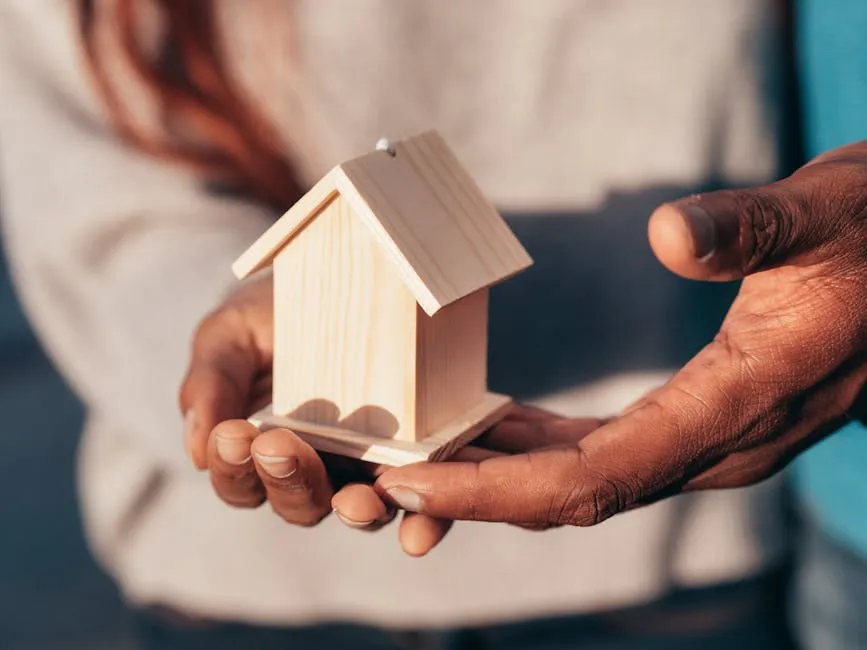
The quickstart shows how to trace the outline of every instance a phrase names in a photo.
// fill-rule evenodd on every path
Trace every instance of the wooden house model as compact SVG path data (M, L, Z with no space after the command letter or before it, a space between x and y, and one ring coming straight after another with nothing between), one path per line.
M527 268L533 261L442 138L434 130L355 158L333 168L232 265L239 279L272 265L274 292L273 404L250 419L261 428L280 426L293 430L319 450L392 465L445 458L500 419L510 407L511 398L487 391L488 288Z

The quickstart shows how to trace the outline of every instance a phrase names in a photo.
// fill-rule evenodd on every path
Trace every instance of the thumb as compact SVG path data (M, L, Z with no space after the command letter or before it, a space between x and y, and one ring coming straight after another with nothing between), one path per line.
M209 436L213 428L222 421L246 418L249 404L258 384L257 379L263 355L244 323L246 319L238 319L230 309L216 312L204 321L194 337L188 369L179 393L180 406L185 418L185 443L189 454L195 466L201 469L207 469L207 448Z
M179 393L180 407L185 416L185 434L187 450L196 467L206 470L208 441L212 429L222 421L246 418L254 408L270 391L270 368L273 357L273 286L270 274L245 284L201 322L194 336L187 372Z
M763 187L741 190L723 190L694 196L662 205L653 212L648 225L648 235L652 249L662 264L675 273L689 279L716 281L736 280L756 272L791 262L798 255L810 249L814 242L807 240L816 238L815 224L807 228L802 201L797 200L801 189L789 179Z

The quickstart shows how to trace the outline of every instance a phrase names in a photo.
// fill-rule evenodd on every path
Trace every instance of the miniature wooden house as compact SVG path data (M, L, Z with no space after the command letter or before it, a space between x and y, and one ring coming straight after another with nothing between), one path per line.
M395 465L447 456L502 417L512 400L487 391L486 361L489 287L527 268L533 261L437 132L429 132L340 164L324 177L234 263L233 272L241 279L272 264L275 296L273 403L250 420L262 427L283 426L292 429L318 449Z

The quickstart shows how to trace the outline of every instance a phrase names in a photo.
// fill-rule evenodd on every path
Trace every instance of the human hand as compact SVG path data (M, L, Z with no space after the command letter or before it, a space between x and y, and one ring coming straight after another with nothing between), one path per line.
M234 507L255 508L268 501L276 512L288 522L302 526L313 526L332 511L330 504L335 488L362 478L372 479L377 469L365 463L341 462L347 459L332 458L332 474L328 472L323 459L305 442L287 429L273 429L262 433L244 419L270 402L273 353L273 279L270 274L246 284L203 320L194 337L188 371L180 392L180 407L185 416L187 450L196 468L209 472L214 491L225 502ZM366 523L366 528L375 528L395 516L373 493L350 488L347 499L352 513Z
M352 485L357 481L372 481L379 468L365 463L318 455L314 449L291 431L276 428L263 433L244 419L270 402L273 353L273 277L267 275L260 279L247 283L202 321L194 337L188 371L180 392L180 408L185 415L187 451L196 468L208 471L215 494L230 506L242 508L257 508L267 501L277 514L292 524L308 527L316 524L332 512L331 501L337 491L347 513L346 521L358 528L374 530L392 519L396 511L385 506L370 487ZM428 517L407 517L403 532L411 543L417 536L430 537L428 529L443 527L430 524Z
M717 337L669 381L598 430L566 447L468 463L419 464L387 470L375 484L386 503L435 517L549 525L594 525L620 512L682 491L743 486L758 482L783 468L793 457L850 419L864 416L867 369L867 141L828 152L783 181L759 188L708 193L661 206L649 219L649 240L656 255L667 268L685 278L709 281L744 280Z
M255 509L267 500L278 515L294 525L313 526L333 511L343 523L353 529L370 532L380 530L395 518L396 509L385 502L374 489L373 482L388 467L317 452L290 430L272 429L261 433L247 421L235 419L218 423L208 440L207 463L215 491L228 505ZM516 406L497 426L455 454L454 460L473 463L503 455L572 442L599 426L599 420L589 419L566 421L552 413L527 406ZM449 519L404 511L398 530L398 538L403 551L412 556L425 555L445 537L454 522Z
M181 390L180 403L187 427L186 446L196 468L208 471L216 495L229 505L242 508L258 508L267 501L286 522L302 526L314 526L334 510L346 526L374 532L393 520L396 510L383 502L371 484L384 467L327 454L318 454L311 446L287 429L272 429L262 433L243 418L270 402L273 349L273 285L270 275L244 286L204 320L195 335L188 372ZM565 439L554 414L529 407L516 407L496 428L454 456L458 460L476 462L506 453L522 452L536 446L562 443ZM404 512L397 535L404 550L411 555L424 555L448 533L451 520ZM581 420L570 426L569 436L599 426L596 420Z

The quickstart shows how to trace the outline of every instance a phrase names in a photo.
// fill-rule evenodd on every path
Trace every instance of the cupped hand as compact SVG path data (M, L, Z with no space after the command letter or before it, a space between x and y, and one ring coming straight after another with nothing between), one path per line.
M273 351L273 286L270 274L244 285L201 323L194 338L188 371L180 392L180 405L186 421L186 448L196 468L208 471L215 494L231 507L258 508L267 502L289 524L312 527L334 511L343 523L362 532L379 530L395 518L396 509L382 500L371 483L387 468L327 454L320 454L291 431L277 428L262 432L244 419L270 401ZM497 427L455 456L455 460L475 462L509 453L520 453L532 448L571 442L599 425L597 420L577 420L565 429L556 415L533 407L517 406ZM408 555L425 555L446 535L452 523L449 519L408 512L403 515L399 527L399 542Z
M345 487L345 493L338 493L350 516L344 519L356 528L374 530L394 518L395 511L384 504L369 487L351 485L353 481L373 481L377 468L368 464L319 455L314 449L291 431L277 428L262 433L245 419L270 401L273 353L273 276L266 274L260 278L246 283L203 320L194 336L188 370L180 391L180 406L185 418L185 443L192 462L199 470L208 470L215 494L228 505L241 508L257 508L267 501L276 513L290 523L305 527L317 524L332 511L331 502L337 490ZM410 534L418 524L407 523Z
M717 336L670 381L579 442L556 448L474 462L423 464L391 469L379 476L376 486L386 503L435 517L546 525L594 525L617 513L686 490L738 487L755 483L777 472L802 451L852 418L863 417L867 377L867 145L867 141L828 152L782 181L758 188L707 193L662 206L650 217L649 236L653 250L665 267L688 279L710 281L744 280Z

